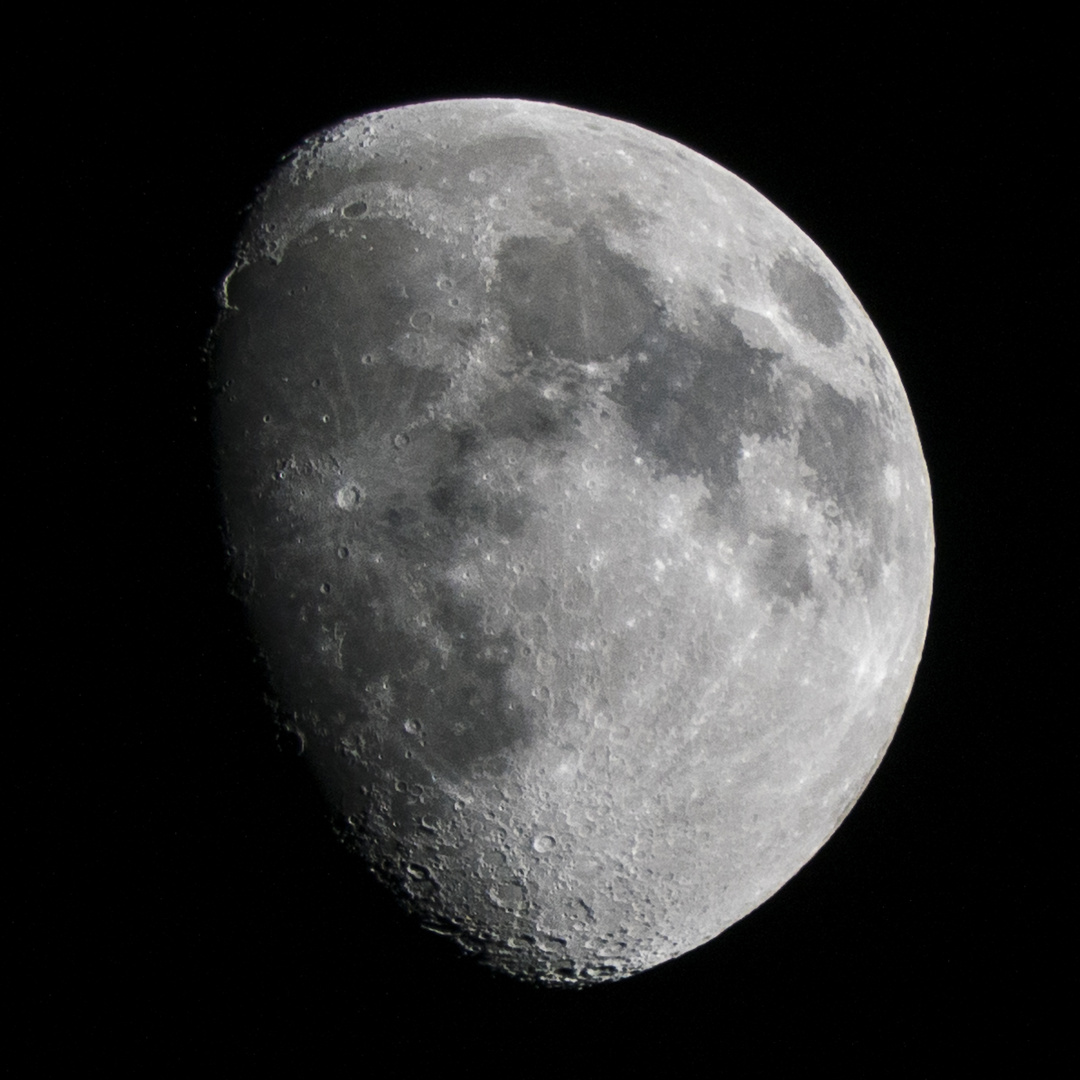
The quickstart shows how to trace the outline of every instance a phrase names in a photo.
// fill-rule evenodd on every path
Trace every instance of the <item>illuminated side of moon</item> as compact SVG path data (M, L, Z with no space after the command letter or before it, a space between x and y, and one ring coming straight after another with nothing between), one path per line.
M350 841L421 919L500 970L532 981L582 983L623 977L699 946L763 902L818 850L857 799L889 744L913 681L928 620L933 553L929 483L909 405L885 346L836 269L793 223L733 174L671 141L628 124L561 107L516 101L472 100L411 106L346 122L308 142L281 166L257 200L223 289L223 311L214 339L220 486L236 579L269 669L281 721L300 735Z

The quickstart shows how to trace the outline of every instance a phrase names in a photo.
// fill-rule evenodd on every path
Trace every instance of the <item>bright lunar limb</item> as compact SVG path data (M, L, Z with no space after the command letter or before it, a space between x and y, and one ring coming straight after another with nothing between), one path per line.
M930 490L915 425L894 365L859 303L820 249L768 201L726 170L672 141L629 124L558 106L510 100L458 100L411 106L349 120L308 141L281 165L257 200L222 288L222 312L213 340L220 489L235 579L269 670L281 723L299 733L349 840L419 918L499 970L536 982L585 983L621 978L702 945L769 897L819 849L858 798L891 739L913 682L928 620L933 554Z

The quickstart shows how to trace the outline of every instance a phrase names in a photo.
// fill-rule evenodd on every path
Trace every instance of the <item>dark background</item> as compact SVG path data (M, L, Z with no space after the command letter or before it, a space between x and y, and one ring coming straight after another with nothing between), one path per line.
M345 12L66 24L17 48L34 105L18 110L8 160L20 194L8 221L27 293L14 317L31 339L13 355L10 496L29 539L12 565L17 669L10 701L16 762L14 980L20 999L16 1056L43 1065L55 1054L101 1064L335 1067L359 1071L456 1063L475 1073L536 1068L604 1074L659 1061L753 1075L791 1064L933 1076L990 1056L1038 1067L1061 1041L1053 1004L1067 950L1062 927L1066 835L1051 800L1077 762L1062 688L1063 625L1076 596L1067 509L1076 488L1065 405L1075 392L1074 290L1066 292L1068 122L1060 28L1018 18L997 30L921 23L787 25L777 15L689 24L659 11L651 28L614 5L583 16L505 9L505 31L467 14ZM407 920L335 843L302 761L278 746L239 613L227 598L210 485L203 347L244 207L277 158L305 135L348 115L454 95L538 98L620 117L683 142L742 176L802 226L843 273L886 341L910 397L933 483L938 548L934 605L922 664L898 736L868 790L836 836L779 894L708 946L620 984L575 993L535 989L486 973Z

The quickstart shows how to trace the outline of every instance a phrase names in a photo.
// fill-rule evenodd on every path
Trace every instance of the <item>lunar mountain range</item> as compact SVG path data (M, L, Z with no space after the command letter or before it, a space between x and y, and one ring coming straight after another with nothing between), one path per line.
M537 983L582 984L624 977L697 947L758 906L814 855L854 804L886 750L909 694L926 632L934 543L928 478L909 404L884 344L840 274L800 229L742 180L687 148L630 124L554 105L500 99L421 104L349 120L308 141L283 162L256 200L221 291L222 312L212 340L220 492L234 581L266 663L279 723L298 734L347 840L421 920L499 970Z

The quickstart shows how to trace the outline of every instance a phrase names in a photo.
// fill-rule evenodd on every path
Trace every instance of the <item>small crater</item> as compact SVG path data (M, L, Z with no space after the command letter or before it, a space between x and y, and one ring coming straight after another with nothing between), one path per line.
M497 884L490 889L488 894L489 898L494 905L505 910L514 911L520 911L525 907L527 894L524 885L514 882L503 882Z
M362 488L354 485L345 485L335 493L335 503L342 510L351 511L357 509L364 501L366 494Z
M353 219L362 217L368 212L368 206L365 201L360 200L349 204L344 207L341 214L346 218Z
M532 846L535 851L539 853L544 853L549 852L554 849L556 845L555 837L545 834L537 836L533 839Z
M302 755L305 749L305 740L302 734L296 730L289 729L280 733L279 740L279 745L284 752L294 756L298 756Z

